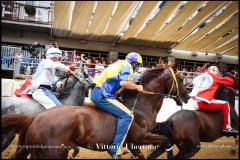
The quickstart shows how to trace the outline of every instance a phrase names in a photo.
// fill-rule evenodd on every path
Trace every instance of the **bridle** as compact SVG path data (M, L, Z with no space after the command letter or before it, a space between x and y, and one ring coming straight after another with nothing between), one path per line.
M173 68L169 68L170 71L172 76L172 79L168 80L170 81L171 80L173 79L173 82L170 90L169 93L165 94L158 92L154 92L143 90L142 93L147 94L151 94L160 95L164 97L165 98L174 98L178 99L180 96L179 90L178 83L176 76L174 73L175 72L171 69ZM176 85L177 93L178 94L174 95L171 94L173 90L174 85Z
M165 98L175 98L177 101L181 96L179 92L178 82L175 74L174 73L174 72L171 67L169 67L170 73L171 71L172 79L171 78L168 82L173 79L173 82L170 90L169 93L165 94L158 92L154 92L144 90L140 92L146 94L158 95L163 96ZM131 110L131 114L133 114L133 111L136 105L137 100L138 100L139 93L138 91L136 99L133 106ZM171 93L173 90L174 85L176 85L177 91L177 95L172 95Z
M64 84L64 87L66 87L67 82L69 78L69 77L73 76L74 77L83 85L85 90L89 87L87 86L90 86L91 82L90 84L89 79L91 77L85 78L84 78L83 74L79 73L78 75L75 71L75 73L71 75L69 74L64 75L64 76L59 78L57 81L52 84L52 86L56 86L57 82L66 78L67 78Z

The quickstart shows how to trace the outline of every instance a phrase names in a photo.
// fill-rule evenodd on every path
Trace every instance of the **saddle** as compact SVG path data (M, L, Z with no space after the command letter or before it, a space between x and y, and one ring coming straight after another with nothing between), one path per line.
M20 87L15 90L14 94L18 97L26 98L30 98L32 99L31 93L29 92L29 88L32 84L31 82L31 78L27 78L20 86ZM60 95L58 92L56 92L57 87L55 86L50 89L54 95L58 98Z
M20 87L16 89L14 93L17 97L30 98L29 94L27 94L28 90L27 92L28 89L26 89L32 85L31 80L31 78L27 78L20 86Z

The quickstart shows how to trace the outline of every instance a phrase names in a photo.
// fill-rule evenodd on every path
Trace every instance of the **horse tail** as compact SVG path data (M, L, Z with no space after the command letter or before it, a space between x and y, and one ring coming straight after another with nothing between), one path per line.
M19 114L14 114L12 115L6 115L2 117L2 133L6 133L13 132L19 134L20 132L24 132L28 127L34 119L35 116Z

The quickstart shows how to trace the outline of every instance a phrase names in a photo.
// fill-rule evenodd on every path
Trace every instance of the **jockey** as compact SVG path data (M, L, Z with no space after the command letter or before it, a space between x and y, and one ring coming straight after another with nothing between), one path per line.
M49 91L51 88L52 83L56 82L58 78L55 76L55 72L57 68L61 71L68 72L69 74L73 74L74 72L67 66L58 61L62 56L62 51L61 51L57 48L49 48L46 53L46 59L42 60L38 66L35 74L33 75L32 80L32 84L31 88L32 94L33 99L40 103L41 104L47 109L51 108L55 106L60 106L61 102L57 99L55 95L54 95Z
M115 159L121 159L120 155L122 154L120 149L125 139L134 117L130 110L116 99L115 95L124 88L139 91L139 92L143 90L143 85L137 85L131 82L132 78L133 70L142 64L142 57L138 53L132 52L127 55L125 60L120 60L108 66L99 76L95 77L93 81L96 85L92 91L91 95L91 99L94 104L99 108L117 117L117 123L115 135L112 142L108 149L108 153Z
M230 78L226 77L222 77L218 76L219 72L219 69L215 66L210 66L206 72L198 76L193 79L193 88L191 93L190 94L191 99L189 101L195 109L206 110L220 110L222 111L223 119L223 124L222 129L223 127L223 132L232 132L237 133L239 132L231 127L230 116L230 108L228 102L221 100L216 100L214 99L214 95L216 92L219 86L222 84L229 86L230 86L234 85L234 81Z

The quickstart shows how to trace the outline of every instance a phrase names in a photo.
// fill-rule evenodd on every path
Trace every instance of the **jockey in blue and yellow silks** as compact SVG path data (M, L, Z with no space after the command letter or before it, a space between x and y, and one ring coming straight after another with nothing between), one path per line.
M131 82L132 80L132 76L134 68L142 64L142 58L138 53L132 52L127 55L125 60L120 60L108 66L99 76L95 77L93 81L96 85L91 93L91 99L94 104L99 108L115 116L117 120L116 132L111 145L109 147L108 151L114 159L120 158L121 151L120 149L125 139L134 117L130 110L116 99L115 94L123 88L135 90L139 92L143 90L143 85L137 85Z

